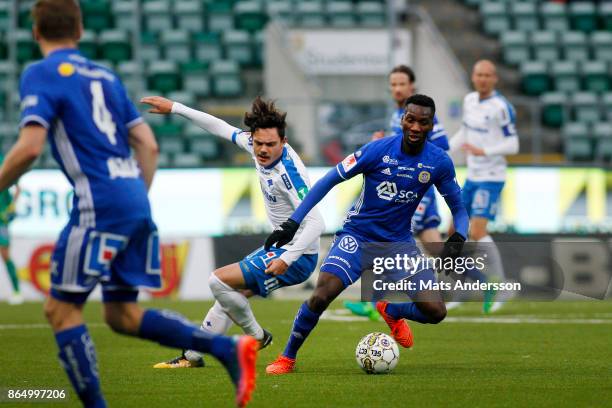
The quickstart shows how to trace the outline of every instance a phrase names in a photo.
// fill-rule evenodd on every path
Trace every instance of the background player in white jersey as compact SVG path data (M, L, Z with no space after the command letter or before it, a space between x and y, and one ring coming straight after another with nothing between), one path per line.
M220 268L212 272L209 283L216 300L203 321L202 328L215 333L225 333L234 321L248 334L259 340L261 349L272 341L272 335L263 329L255 318L247 298L252 295L268 296L272 291L281 287L299 284L309 278L317 264L320 236L324 229L324 220L316 208L305 219L294 240L282 248L257 249L241 261ZM252 104L251 112L245 114L244 122L249 131L243 131L215 117L161 97L146 97L141 101L153 106L151 112L164 114L175 113L190 120L208 132L231 141L252 155L258 175L269 221L275 230L290 216L309 190L310 184L305 167L297 154L287 142L285 134L286 114L277 110L273 102L267 102L258 97ZM204 365L200 353L189 350L181 356L167 362L156 364L156 368L174 368L199 367Z
M388 129L375 132L372 136L372 140L378 140L386 136L402 135L402 128L401 121L406 109L406 100L415 93L416 75L410 67L402 64L394 67L389 74L389 90L396 106L390 119ZM437 201L433 185L422 198L412 218L412 231L425 248L428 253L434 254L439 243L443 241L438 228L442 221L437 208ZM380 316L375 307L375 302L357 302L345 301L343 305L354 314L368 317L372 320L379 320ZM433 128L427 135L427 140L446 151L449 147L446 131L436 115L434 115Z
M519 140L515 127L515 108L495 88L498 81L495 64L488 60L480 60L473 66L472 79L475 91L465 96L463 103L463 122L460 130L450 141L451 150L463 150L467 156L467 176L463 191L464 204L470 216L469 238L473 241L480 243L479 248L487 254L490 267L488 271L499 279L503 279L504 273L499 252L487 230L488 222L494 220L498 209L500 195L505 182L507 165L505 156L519 153ZM501 306L500 302L492 302L493 292L485 292L484 312L493 311Z
M69 221L57 240L51 259L51 289L44 308L59 350L58 357L81 402L87 407L105 407L106 403L100 386L96 351L83 318L83 309L88 296L101 283L105 321L116 332L157 342L168 347L191 348L214 355L224 365L236 387L236 404L245 406L254 388L257 341L248 335L236 339L204 332L173 312L141 308L137 302L140 287L160 288L161 284L161 265L158 233L152 218L147 192L151 185L156 168L158 147L152 132L129 99L123 85L113 72L90 61L78 53L77 44L83 30L79 5L73 0L38 0L33 9L33 34L45 59L29 66L22 75L20 83L22 106L19 137L0 168L0 192L15 183L42 152L45 142L49 140L54 158L74 189L73 203Z

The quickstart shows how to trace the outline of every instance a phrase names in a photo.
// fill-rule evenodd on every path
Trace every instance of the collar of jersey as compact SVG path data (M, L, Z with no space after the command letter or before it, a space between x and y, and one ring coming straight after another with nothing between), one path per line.
M275 167L282 159L286 157L287 151L286 147L284 147L283 150L283 152L279 158L269 165L268 166L264 166L264 169L269 170Z
M51 52L47 57L50 57L55 55L72 53L81 55L80 54L79 50L76 48L61 48Z
M483 102L493 98L497 96L498 96L498 92L497 91L493 91L493 93L489 96L483 99L482 98L481 100L479 96L479 102Z

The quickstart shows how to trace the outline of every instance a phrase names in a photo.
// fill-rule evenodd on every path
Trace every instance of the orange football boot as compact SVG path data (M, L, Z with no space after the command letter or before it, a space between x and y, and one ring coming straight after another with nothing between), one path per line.
M286 357L280 354L275 361L270 364L266 367L266 373L272 375L278 375L290 373L294 371L295 364L296 360Z
M383 318L391 330L391 335L402 347L409 348L413 346L413 335L411 330L407 322L403 319L395 319L390 316L386 313L386 310L388 303L387 301L379 301L376 303L376 307L379 313Z
M239 371L239 375L236 387L236 405L239 407L245 407L250 400L255 387L256 373L256 363L257 353L259 349L259 342L250 336L241 336L237 345L237 352Z

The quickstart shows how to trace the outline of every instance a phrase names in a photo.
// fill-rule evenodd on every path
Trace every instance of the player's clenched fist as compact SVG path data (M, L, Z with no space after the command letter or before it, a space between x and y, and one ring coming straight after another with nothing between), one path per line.
M150 97L145 97L140 100L141 103L147 104L153 107L148 111L149 113L164 114L170 114L172 111L172 106L174 101L168 99L163 97L157 96L148 96Z

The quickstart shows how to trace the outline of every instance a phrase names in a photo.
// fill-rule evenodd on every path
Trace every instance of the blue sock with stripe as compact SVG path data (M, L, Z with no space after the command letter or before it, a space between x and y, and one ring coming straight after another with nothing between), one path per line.
M384 311L394 319L399 319L403 318L421 323L429 323L432 321L428 317L419 310L416 303L412 302L407 302L403 303L389 303Z
M55 333L55 338L59 348L59 352L58 356L74 388L85 407L90 407L99 408L106 407L106 403L101 392L95 348L85 325L82 325Z
M298 351L310 333L316 325L321 315L310 310L305 301L301 306L295 318L289 340L283 353L284 356L295 360Z
M223 362L227 361L233 354L235 347L235 342L231 337L215 334L194 325L181 315L171 311L150 309L145 311L141 323L139 333L139 337L157 342L162 345L181 349L190 350L211 354Z

